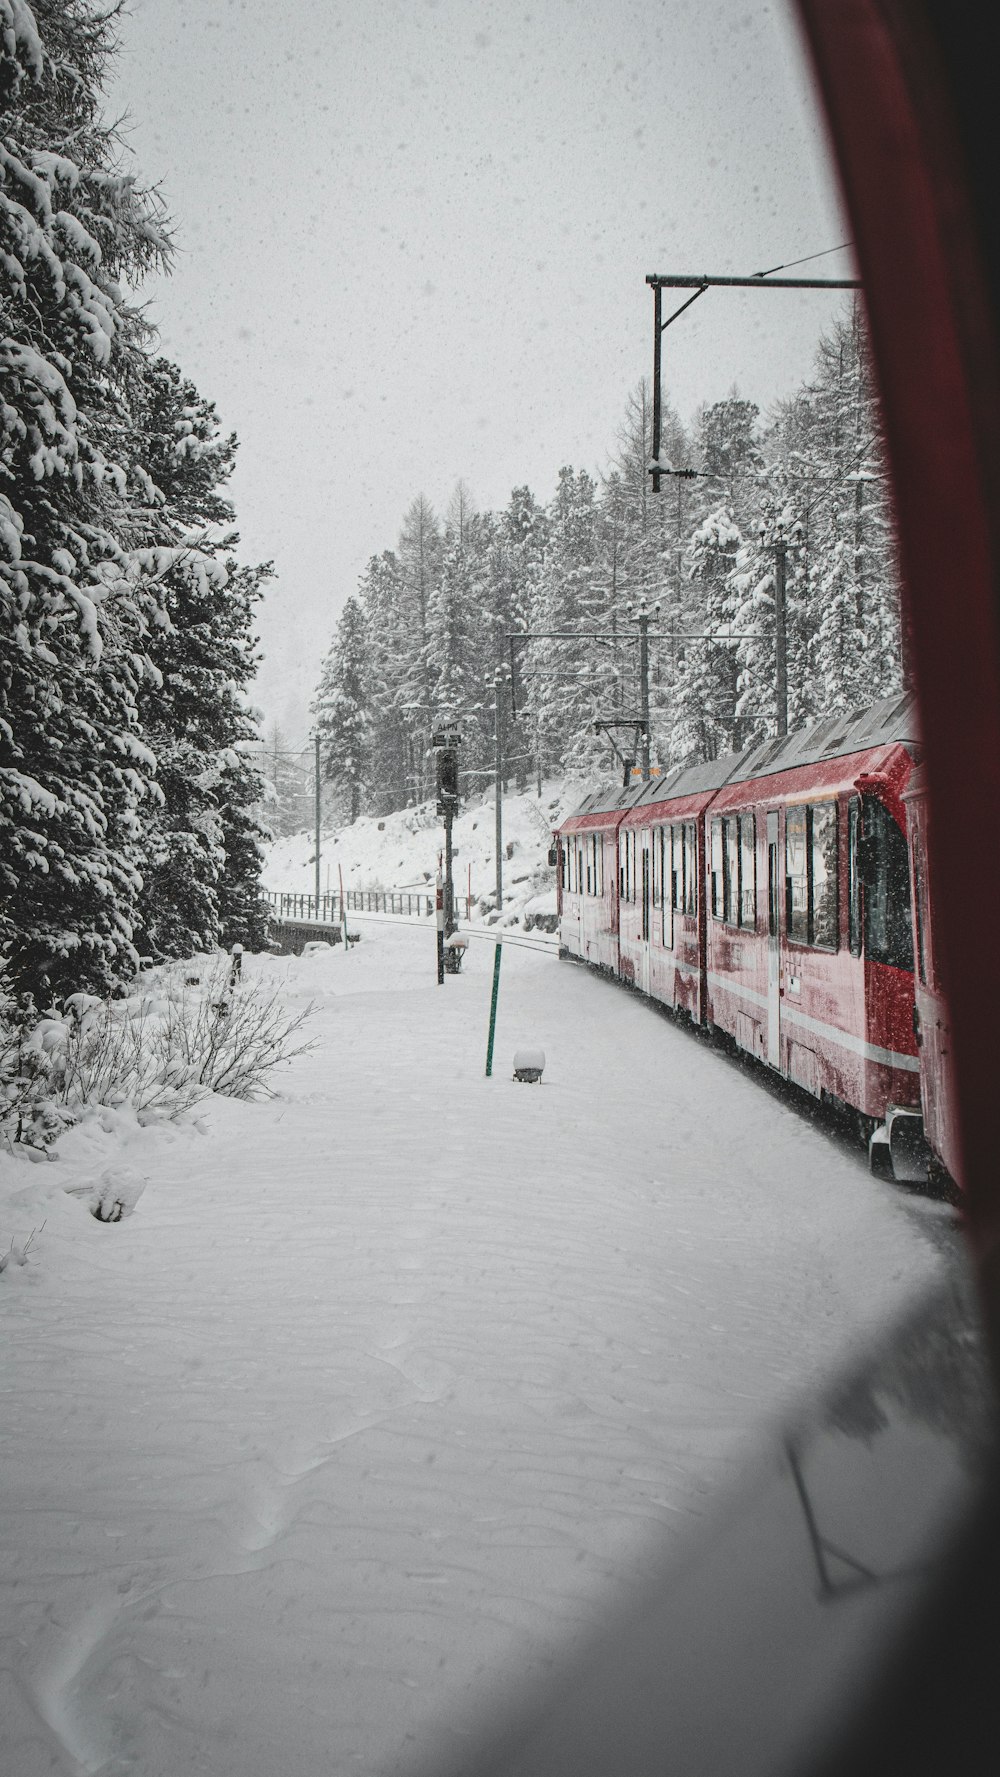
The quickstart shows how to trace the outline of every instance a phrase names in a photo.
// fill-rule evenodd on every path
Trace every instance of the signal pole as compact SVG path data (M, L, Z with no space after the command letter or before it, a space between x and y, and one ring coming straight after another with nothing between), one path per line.
M437 731L432 735L432 744L437 752L438 813L443 817L445 832L445 864L443 888L443 928L445 948L445 967L449 967L448 956L456 954L447 950L447 940L457 928L454 912L455 903L453 877L452 824L459 805L458 782L458 750L461 735L456 727Z

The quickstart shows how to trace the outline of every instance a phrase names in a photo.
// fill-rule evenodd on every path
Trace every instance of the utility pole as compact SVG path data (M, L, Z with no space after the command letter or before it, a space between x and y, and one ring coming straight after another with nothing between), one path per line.
M776 728L778 737L786 736L788 725L787 671L786 591L787 542L780 532L774 543L775 563L775 637L776 659Z
M648 641L649 633L650 611L644 596L636 614L639 630L640 662L641 774L644 782L650 781L650 728L649 705L649 650ZM656 601L652 611L658 616L661 602Z
M318 731L314 737L315 747L315 891L316 917L319 918L321 879L321 745Z
M649 679L649 625L652 616L658 616L661 608L659 600L651 608L643 595L638 606L631 609L629 614L639 625L639 719L635 726L638 731L641 776L644 782L649 782L651 777L650 746Z
M787 558L789 549L803 548L802 541L789 541L784 534L783 526L779 520L773 540L768 544L766 540L766 529L761 527L760 537L763 547L772 549L774 556L775 651L775 697L776 733L780 738L788 733L787 650ZM800 528L794 525L793 532Z

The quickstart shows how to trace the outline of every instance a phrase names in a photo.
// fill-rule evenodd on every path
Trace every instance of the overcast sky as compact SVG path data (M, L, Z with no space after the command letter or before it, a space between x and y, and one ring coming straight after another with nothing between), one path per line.
M651 271L756 272L846 240L802 52L782 0L346 0L131 0L111 107L130 113L130 139L144 179L161 185L179 248L173 275L148 287L161 342L241 438L234 490L245 560L273 558L278 574L259 622L265 657L257 695L266 712L305 734L305 709L338 614L370 555L394 544L404 510L419 491L442 509L462 476L481 508L502 506L518 483L549 499L560 464L604 468L629 389L651 369ZM806 375L817 335L840 302L830 294L709 293L666 336L666 393L684 417L733 386L765 407ZM851 275L849 253L808 268L821 275Z

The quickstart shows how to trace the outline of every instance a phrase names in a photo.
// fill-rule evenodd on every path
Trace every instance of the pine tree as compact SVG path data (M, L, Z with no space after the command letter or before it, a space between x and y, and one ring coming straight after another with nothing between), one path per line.
M615 670L611 650L591 638L605 627L606 599L598 547L598 518L595 483L587 473L567 467L560 471L556 494L549 511L549 545L539 584L539 626L542 631L570 633L537 641L529 651L528 669L546 771L568 767L586 774L606 764L606 744L594 735L594 720L611 708L615 686Z
M372 809L385 814L414 801L417 776L416 751L408 689L412 681L410 653L417 643L406 622L405 594L398 560L391 550L371 559L359 587L359 599L364 615L368 644L370 714L368 773ZM420 754L422 760L427 741L421 737Z
M100 91L113 45L113 14L84 0L37 0L34 9L5 0L0 15L0 92L5 106L0 156L0 471L0 630L5 642L0 676L0 940L19 988L44 999L64 984L110 987L132 964L141 812L151 799L154 759L138 728L139 688L151 674L146 645L151 626L161 620L162 594L135 571L130 552L146 488L119 459L120 440L129 433L128 387L142 362L147 327L125 293L148 269L168 261L169 241L156 199L120 168L120 143L100 119Z
M274 837L287 837L301 831L306 824L305 809L306 786L305 755L295 748L279 723L273 722L267 730L260 759L260 772L265 784L261 813L262 823Z
M431 593L438 576L443 546L440 526L427 498L421 494L413 501L404 518L396 553L400 574L398 632L406 668L397 691L397 705L405 719L408 741L410 779L416 800L422 800L430 788L430 759L429 738L433 719L431 687L428 678L428 615Z
M221 529L233 515L217 489L230 472L236 441L221 437L215 412L171 365L151 357L149 329L128 294L153 265L167 265L170 245L156 199L121 169L123 146L100 119L100 99L119 9L79 0L0 1L0 89L7 101L0 160L0 376L4 401L0 413L0 631L4 636L0 740L0 938L22 992L44 996L69 986L116 987L132 973L139 946L165 954L232 933L259 942L265 934L259 887L262 833L252 812L263 787L248 752L257 734L245 691L255 667L251 612L268 569L237 568Z
M369 751L370 714L369 667L366 628L360 604L354 597L347 600L337 626L334 641L323 668L319 686L311 708L320 738L324 778L329 782L344 789L349 797L349 821L354 822L359 816Z

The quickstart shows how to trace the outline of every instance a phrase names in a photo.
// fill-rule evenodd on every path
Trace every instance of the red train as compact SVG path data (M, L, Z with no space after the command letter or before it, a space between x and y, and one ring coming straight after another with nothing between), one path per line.
M610 973L693 1022L726 1034L739 1048L823 1101L853 1109L863 1125L874 1170L913 1183L958 1167L949 1120L947 1032L934 956L926 867L926 808L912 700L899 696L727 757L616 791L594 792L557 830L561 952Z

